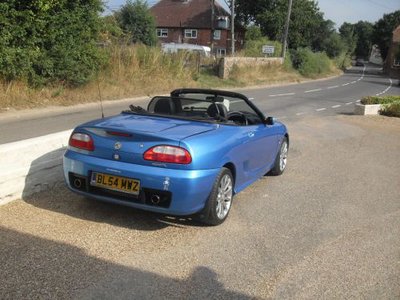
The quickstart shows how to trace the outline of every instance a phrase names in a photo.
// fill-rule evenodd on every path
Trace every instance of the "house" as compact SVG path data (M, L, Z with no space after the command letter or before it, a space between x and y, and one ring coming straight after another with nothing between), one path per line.
M156 19L157 35L161 43L184 43L211 47L214 54L223 56L231 52L230 13L214 0L162 0L149 9ZM239 29L235 36L236 43L235 44L236 49L240 49L243 43L244 35L244 29ZM213 28L214 32L212 37Z
M393 32L392 41L390 46L388 52L385 63L385 69L388 74L393 77L396 78L400 79L400 24Z

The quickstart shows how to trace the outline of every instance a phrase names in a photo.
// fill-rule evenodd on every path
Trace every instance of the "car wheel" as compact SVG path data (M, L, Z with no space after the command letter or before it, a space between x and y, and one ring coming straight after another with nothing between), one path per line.
M274 176L281 175L284 171L286 167L287 163L288 153L289 148L288 141L287 137L284 137L276 157L275 161L274 166L270 172L269 174L274 175Z
M232 204L233 194L233 187L234 183L232 174L230 170L226 168L222 168L214 184L205 209L202 220L205 223L211 225L219 225L225 221L229 213Z

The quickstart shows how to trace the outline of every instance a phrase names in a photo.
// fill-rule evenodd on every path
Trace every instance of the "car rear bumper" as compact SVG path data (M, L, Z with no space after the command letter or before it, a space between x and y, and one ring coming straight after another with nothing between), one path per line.
M203 209L210 193L214 182L220 170L219 169L197 170L186 170L170 169L159 167L138 165L88 156L74 151L67 150L63 158L64 174L65 179L68 186L74 192L100 200L160 213L175 215L188 215L196 213ZM141 188L139 195L131 195L124 193L111 191L90 185L90 180L92 172L98 172L123 177L131 178L139 180ZM161 201L157 204L155 203L157 199L157 195ZM76 183L80 180L80 186Z

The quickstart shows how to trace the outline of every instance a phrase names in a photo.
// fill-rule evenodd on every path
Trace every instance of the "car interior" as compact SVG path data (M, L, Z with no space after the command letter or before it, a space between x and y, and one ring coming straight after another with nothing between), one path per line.
M202 95L189 98L186 95L177 97L173 96L157 96L153 98L148 105L147 110L133 106L130 107L132 111L138 113L139 111L160 116L174 117L199 121L214 122L230 125L244 126L263 123L261 119L243 99L218 96L208 96Z

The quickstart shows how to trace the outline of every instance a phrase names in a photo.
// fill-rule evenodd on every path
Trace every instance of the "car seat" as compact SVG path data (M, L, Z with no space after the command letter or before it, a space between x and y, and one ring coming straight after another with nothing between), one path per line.
M214 103L210 105L207 110L207 114L211 117L216 118L221 117L226 119L228 114L228 111L225 105L218 103Z

